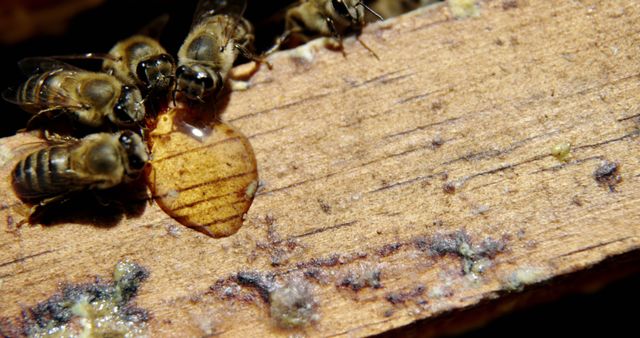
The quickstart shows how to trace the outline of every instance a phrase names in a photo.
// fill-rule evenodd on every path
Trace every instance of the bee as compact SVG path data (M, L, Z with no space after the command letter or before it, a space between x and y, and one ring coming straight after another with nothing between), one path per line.
M150 37L142 35L135 35L117 43L110 51L103 63L103 71L116 77L124 83L137 86L145 89L149 92L167 92L170 88L172 84L175 68L175 62L172 56L162 47L158 41Z
M124 84L112 75L83 70L51 58L27 58L18 63L24 72L33 74L16 89L9 89L3 93L3 99L16 104L33 115L27 126L39 117L52 117L56 114L66 114L81 124L92 127L101 127L108 121L119 127L131 127L143 120L146 115L141 93L137 87Z
M179 93L189 100L203 102L205 98L217 95L223 87L229 72L240 52L249 58L254 59L248 48L254 40L252 25L242 16L246 8L246 0L200 0L197 5L191 30L178 52L178 66L176 70L176 86L173 99Z
M113 75L126 84L143 88L148 92L168 92L172 84L175 70L175 60L153 36L157 34L167 24L168 16L164 15L158 18L145 27L137 34L118 42L107 55L97 55L104 58L102 70ZM92 56L97 54L88 54Z
M39 202L39 206L43 206L56 200L64 199L70 193L86 190L111 188L125 182L133 181L140 175L149 159L148 151L140 136L130 131L122 131L115 133L101 133L91 134L81 139L62 144L54 145L36 151L28 155L17 164L12 172L12 185L15 192L20 199L27 202Z
M317 36L330 36L338 39L339 46L342 45L342 36L350 30L358 32L363 28L366 23L365 16L365 10L371 13L382 20L380 16L370 8L361 0L301 0L297 5L288 9L285 15L285 32L276 42L275 46L270 49L270 52L277 50L287 40L292 39L300 42L305 43Z

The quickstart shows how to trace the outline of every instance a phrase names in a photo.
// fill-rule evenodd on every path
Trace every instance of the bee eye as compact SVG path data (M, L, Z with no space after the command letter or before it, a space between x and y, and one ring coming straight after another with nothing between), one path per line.
M134 133L130 131L123 131L118 140L124 149L127 154L129 168L135 170L139 170L144 167L146 162L136 153L136 145L134 141Z
M132 140L132 132L130 131L124 131L119 138L119 141L127 151L128 150L130 149L133 141Z
M143 61L139 63L138 64L136 68L136 74L138 78L141 82L146 83L150 82L149 81L147 71L148 70L150 66L149 61Z
M113 111L115 116L118 121L122 123L129 124L134 122L130 115L129 116L128 111L126 107L122 104L118 103L114 107Z
M352 17L348 10L345 4L342 0L332 0L332 5L338 14L344 17L348 18Z
M131 124L135 122L132 117L130 113L128 105L128 101L132 99L131 94L132 88L126 85L122 87L122 93L119 99L116 103L113 109L114 115L118 123Z
M180 77L184 72L186 67L184 66L179 66L176 70L176 77Z
M199 73L201 74L198 74L198 79L203 85L205 89L205 90L209 90L214 87L212 86L214 85L213 80L210 76L203 73Z
M173 58L171 55L167 54L162 54L158 56L158 60L161 62L173 64L175 63Z
M191 74L190 69L186 66L183 65L183 66L178 67L176 70L176 77L179 78L186 78L190 76Z
M136 170L140 170L144 167L145 163L140 157L132 155L130 155L129 158L129 168Z

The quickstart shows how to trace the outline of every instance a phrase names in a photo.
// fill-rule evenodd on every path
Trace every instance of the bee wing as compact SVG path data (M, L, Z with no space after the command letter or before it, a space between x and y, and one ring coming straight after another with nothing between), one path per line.
M140 29L137 34L142 35L159 40L159 39L167 24L169 20L169 14L164 14L159 16L149 23Z
M65 65L66 69L72 68L78 69L79 68L65 63L61 60L99 60L101 61L106 60L117 61L117 58L107 53L86 53L84 54L75 54L65 55L51 56L50 58L56 60Z
M197 5L194 16L192 27L198 24L204 20L214 15L223 14L235 17L242 17L247 5L247 0L200 0Z
M40 92L35 95L20 95L21 86L17 87L10 87L2 92L2 98L8 102L15 104L29 111L39 111L38 113L59 111L64 110L76 110L84 108L84 105L75 98L72 94L58 86L47 86L46 89L40 89ZM44 95L50 98L55 98L55 104L39 99ZM72 78L78 73L74 71L65 73L67 75L56 75Z
M80 68L73 66L58 59L54 57L30 57L22 59L18 62L18 66L25 75L31 75L41 73L48 71L61 69L74 70L81 70Z
M8 87L2 91L2 99L8 102L13 104L20 105L17 98L18 98L18 89L15 87Z

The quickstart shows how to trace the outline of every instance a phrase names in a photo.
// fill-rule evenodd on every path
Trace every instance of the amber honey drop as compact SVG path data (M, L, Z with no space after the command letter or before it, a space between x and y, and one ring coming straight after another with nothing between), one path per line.
M158 117L156 128L150 134L150 140L152 157L148 179L155 200L164 211L182 224L213 237L225 237L233 234L243 225L243 219L251 204L257 187L258 179L256 160L251 145L244 135L227 123L217 121L196 127L184 122L183 114L190 113L183 108L173 108Z

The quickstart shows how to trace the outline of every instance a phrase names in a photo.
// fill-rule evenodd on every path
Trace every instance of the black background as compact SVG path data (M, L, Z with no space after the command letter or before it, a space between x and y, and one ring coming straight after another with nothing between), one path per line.
M14 86L25 78L16 66L17 61L28 56L65 55L91 52L107 52L115 42L132 34L159 16L166 13L170 15L170 20L160 40L170 53L175 54L189 30L196 1L156 0L109 0L103 5L77 15L71 22L65 34L58 36L40 36L11 46L0 45L3 71L0 80L0 89ZM639 312L635 306L640 303L640 275L637 274L614 283L596 293L588 295L573 295L553 303L541 305L505 316L480 329L467 333L464 337L541 336L551 336L566 335L577 336L599 332L613 334L626 331L634 332ZM274 19L290 1L284 0L250 1L246 15L256 26L257 46L266 49L283 27L283 23ZM0 107L3 121L0 125L0 136L11 135L25 124L28 115L13 105L2 101Z
M189 31L197 1L183 0L107 0L104 4L80 13L72 19L65 33L59 36L40 36L9 46L0 44L0 63L3 67L0 83L1 90L18 84L26 78L16 66L20 59L31 56L42 56L80 54L92 52L107 53L116 42L135 33L161 15L169 13L170 19L160 38L161 42L170 53L175 55ZM245 14L256 26L256 48L267 49L281 31L284 24L276 18L282 14L282 9L292 2L288 0L272 0L270 1L250 1ZM14 105L0 99L0 111L4 120L0 125L0 137L14 134L16 130L23 128L28 118L27 114ZM94 63L99 67L100 63Z

